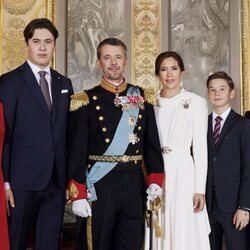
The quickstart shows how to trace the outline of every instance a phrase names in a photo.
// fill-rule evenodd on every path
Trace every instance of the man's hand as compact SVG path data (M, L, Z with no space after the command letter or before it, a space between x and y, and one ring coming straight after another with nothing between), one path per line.
M193 208L195 213L201 212L204 208L205 204L205 196L204 194L196 193L195 192L193 199Z
M87 200L85 199L81 199L73 201L72 206L72 210L74 214L81 217L85 217L92 216L92 213L91 208Z
M6 203L7 211L8 216L10 216L10 207L9 207L10 205L13 209L15 206L15 202L13 193L11 189L6 189L5 192Z
M241 231L243 229L248 225L249 221L249 212L241 209L237 209L237 210L234 215L233 220L233 224L237 230Z
M146 191L147 195L148 193L147 199L153 201L156 199L154 198L160 197L162 194L162 189L158 184L152 183L152 185L151 183Z

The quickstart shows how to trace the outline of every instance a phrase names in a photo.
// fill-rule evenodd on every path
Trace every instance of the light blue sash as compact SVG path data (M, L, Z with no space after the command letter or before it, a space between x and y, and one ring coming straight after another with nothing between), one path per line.
M133 133L134 127L129 125L128 121L130 116L134 116L138 119L139 108L131 108L129 109L123 112L123 113L117 128L113 139L110 145L103 155L123 155L125 152L130 142L128 136L129 133ZM114 168L119 162L101 162L97 161L92 167L89 173L86 170L86 182L88 190L91 195L89 201L93 201L97 200L97 197L95 189L94 184L102 178ZM127 96L139 96L140 94L139 89L131 86L127 92Z

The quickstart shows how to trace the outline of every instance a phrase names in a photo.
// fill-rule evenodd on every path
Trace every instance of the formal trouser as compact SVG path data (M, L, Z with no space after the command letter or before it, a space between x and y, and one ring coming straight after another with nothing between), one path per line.
M65 196L65 191L58 188L51 181L44 191L27 191L13 190L15 202L15 208L11 208L10 225L10 241L12 250L25 250L27 245L27 239L30 232L34 227L35 233L35 250L58 250L60 234L63 220Z
M209 213L210 226L211 226L210 240L211 250L221 250L222 248L223 238L223 234L225 237L226 245L226 249L229 250L247 250L246 239L246 229L240 230L242 231L237 230L233 224L233 219L234 213L230 213L222 212L219 207L218 204L217 199L215 193L213 196L213 205L212 209Z
M92 244L93 250L140 250L144 236L144 227L143 223L144 219L145 191L145 183L142 171L139 169L136 170L122 171L113 170L98 182L95 185L98 199L92 203L92 217L87 220L78 218L78 231L79 229L81 235L77 240L77 249L89 249L91 248L86 248L87 242L82 238L83 234L90 236L88 232L89 226L91 226L92 239L88 238L88 244ZM86 230L86 223L88 229Z

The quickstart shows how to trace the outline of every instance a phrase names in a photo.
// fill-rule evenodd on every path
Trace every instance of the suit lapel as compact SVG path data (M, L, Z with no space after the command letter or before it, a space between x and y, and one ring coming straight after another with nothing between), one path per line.
M235 117L235 113L231 108L231 110L227 118L226 119L222 128L220 136L217 144L216 147L217 148L219 147L223 139L230 129L234 121L236 116Z
M21 68L19 68L24 79L27 84L31 90L34 96L34 98L40 106L44 112L45 112L49 119L51 118L51 114L50 113L43 95L39 86L37 82L37 80L32 71L30 67L26 61L24 64L19 67Z
M210 114L208 118L208 142L210 147L214 150L214 146L213 131L212 114Z
M52 118L54 122L58 114L59 110L60 103L61 97L61 92L62 86L61 78L56 71L55 71L51 69L51 73L52 83L51 82L52 96L53 103L52 110Z

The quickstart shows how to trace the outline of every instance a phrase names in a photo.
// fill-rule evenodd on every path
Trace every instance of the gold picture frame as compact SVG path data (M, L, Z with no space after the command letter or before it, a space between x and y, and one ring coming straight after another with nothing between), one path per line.
M55 15L55 0L25 0L21 1L11 0L0 0L0 57L1 61L0 68L0 74L7 72L15 68L21 64L26 60L26 52L25 45L23 37L23 30L29 21L35 18L46 17L54 23ZM56 66L54 59L52 62L52 67Z

